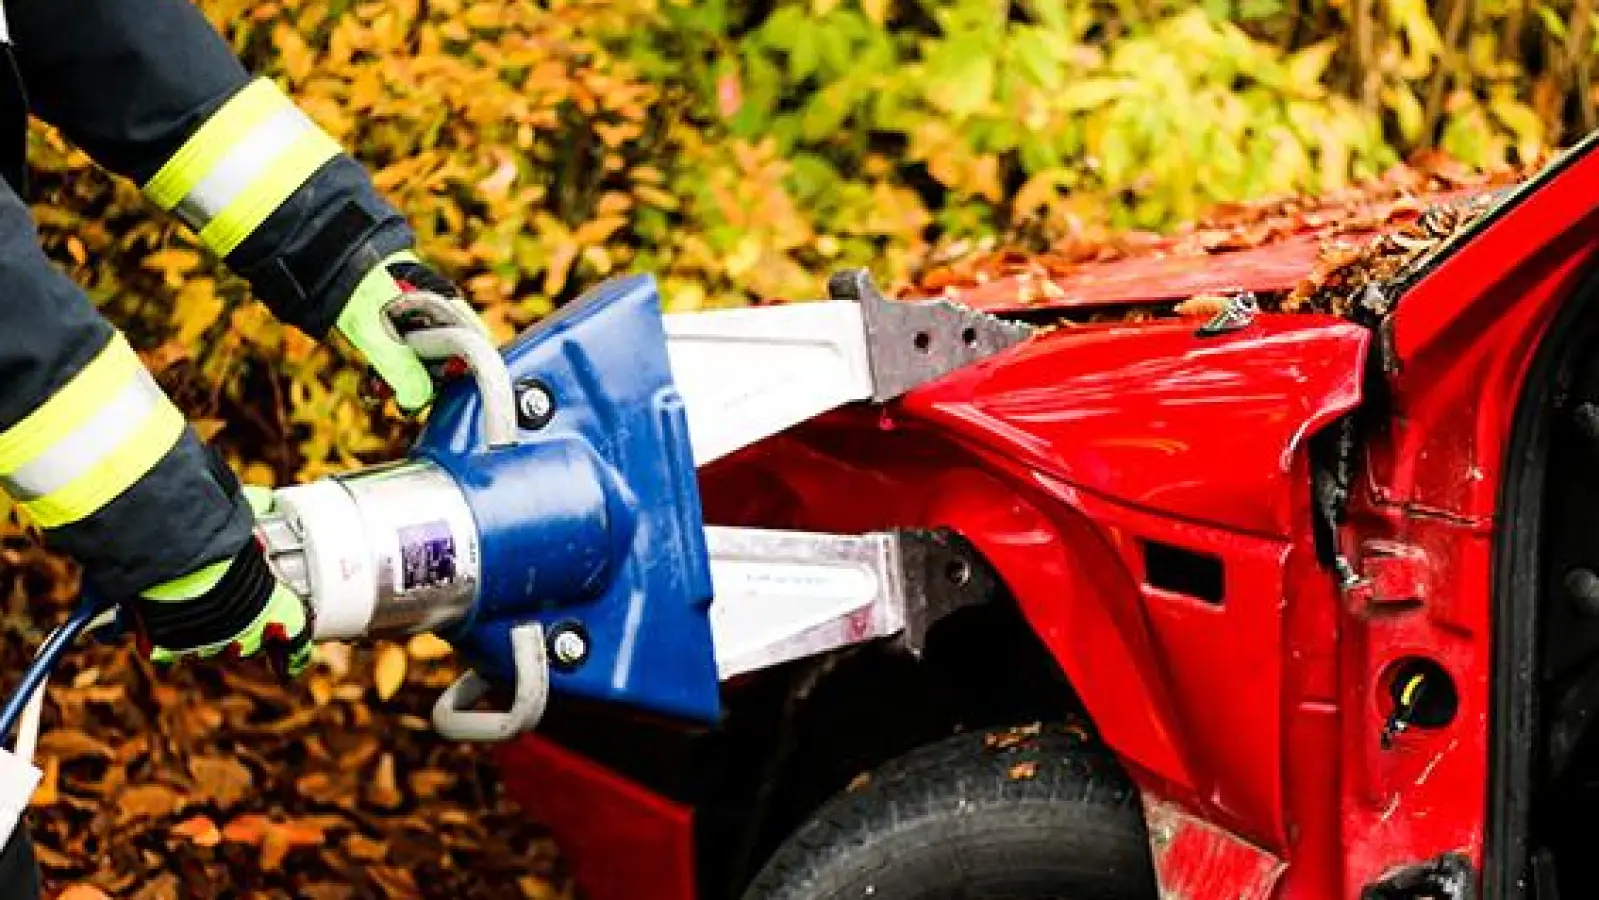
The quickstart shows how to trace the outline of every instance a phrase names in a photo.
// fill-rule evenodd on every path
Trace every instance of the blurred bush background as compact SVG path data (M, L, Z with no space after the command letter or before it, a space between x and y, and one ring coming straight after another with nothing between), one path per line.
M1005 234L1048 238L1100 227L1166 228L1219 202L1288 192L1333 190L1420 151L1440 150L1476 167L1535 157L1595 126L1593 0L1538 4L1501 0L1094 0L773 0L746 4L715 0L392 0L200 0L246 62L283 82L311 114L358 155L421 232L425 253L462 282L501 337L508 337L598 279L627 270L655 272L674 310L819 295L826 270L860 264L894 285L939 249ZM308 478L386 453L394 436L355 401L355 374L332 353L277 325L171 221L153 217L130 184L114 182L44 129L34 143L44 241L161 368L182 367L185 404L256 482Z
M629 270L655 272L674 310L819 295L827 269L866 264L884 284L899 284L932 254L1000 236L1041 241L1103 227L1162 229L1221 201L1336 189L1419 152L1440 151L1475 167L1535 158L1595 126L1593 0L1538 4L1506 0L1031 0L551 0L393 0L200 0L246 62L283 82L311 114L358 155L421 232L425 254L462 282L501 337L509 336L602 277ZM354 370L271 318L172 221L152 217L132 186L106 177L49 131L36 134L37 210L48 246L164 371L190 411L256 482L309 478L387 453L396 434L357 403Z

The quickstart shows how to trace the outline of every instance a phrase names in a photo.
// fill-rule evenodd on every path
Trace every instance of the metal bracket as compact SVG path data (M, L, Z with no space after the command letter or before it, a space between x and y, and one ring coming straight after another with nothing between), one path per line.
M859 304L863 320L872 379L872 401L885 402L923 384L1020 343L1030 336L1033 329L1030 325L1004 320L941 299L890 301L882 295L865 268L837 272L830 277L827 290L832 301Z
M942 619L960 610L988 603L1000 594L1004 587L997 575L977 551L958 535L949 530L904 532L899 535L906 588L906 623L901 642L908 651L919 657L925 649L929 630Z
M504 712L474 711L470 708L490 691L491 683L469 669L440 695L434 705L432 717L435 730L446 739L468 742L492 742L503 741L536 727L543 717L549 696L550 674L542 625L535 621L513 626L510 635L516 671L515 693L511 707Z
M710 612L720 678L725 681L732 677L859 644L897 636L901 646L917 657L924 651L929 630L946 615L996 597L1001 584L983 560L957 536L943 531L894 532L842 535L744 528L706 527L715 595Z
M1259 312L1259 307L1256 295L1248 291L1243 291L1232 296L1225 307L1197 329L1196 336L1202 338L1215 337L1243 330L1253 324Z

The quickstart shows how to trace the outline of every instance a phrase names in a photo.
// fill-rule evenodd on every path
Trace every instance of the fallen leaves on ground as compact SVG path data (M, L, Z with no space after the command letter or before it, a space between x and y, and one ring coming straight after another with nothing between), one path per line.
M905 296L942 296L959 301L961 293L1009 279L1044 308L1061 293L1058 281L1096 266L1125 260L1191 258L1197 266L1220 255L1251 250L1294 239L1314 238L1321 246L1316 263L1293 290L1258 298L1266 309L1352 315L1365 284L1388 279L1469 224L1508 188L1520 183L1547 162L1483 172L1472 171L1438 154L1429 154L1387 171L1382 177L1322 196L1295 196L1217 206L1203 218L1166 234L1096 228L1045 238L1024 233L985 243L957 242L934 254L901 293ZM1213 293L1188 298L1093 311L1052 310L1060 321L1139 321L1166 316L1209 317L1224 308L1229 298Z
M53 679L37 758L46 778L29 815L47 885L46 896L60 900L182 900L231 897L360 900L367 898L562 898L571 896L551 841L502 793L487 749L444 742L425 727L432 698L457 675L447 649L431 638L375 650L319 647L319 663L301 682L285 687L262 665L186 665L162 675L124 646L80 645ZM12 585L0 655L7 672L19 673L42 631L24 611L23 582L49 593L66 581L54 559L17 548L5 560Z

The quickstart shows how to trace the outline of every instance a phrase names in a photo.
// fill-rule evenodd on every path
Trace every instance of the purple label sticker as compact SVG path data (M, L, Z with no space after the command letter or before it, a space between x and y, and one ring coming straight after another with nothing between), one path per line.
M457 573L456 547L448 522L436 521L398 529L403 569L401 589L407 591L420 587L428 587L445 584L454 580Z

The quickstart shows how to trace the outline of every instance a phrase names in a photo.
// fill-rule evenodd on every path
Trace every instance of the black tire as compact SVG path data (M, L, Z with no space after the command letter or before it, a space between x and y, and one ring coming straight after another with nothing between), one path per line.
M1052 725L1037 729L1003 729L958 736L916 750L874 772L863 783L831 799L778 849L745 893L744 900L1058 900L1155 900L1157 894L1138 795L1110 756L1079 727Z
M39 873L31 840L24 823L20 823L11 839L0 853L0 896L8 900L39 900L41 893Z

